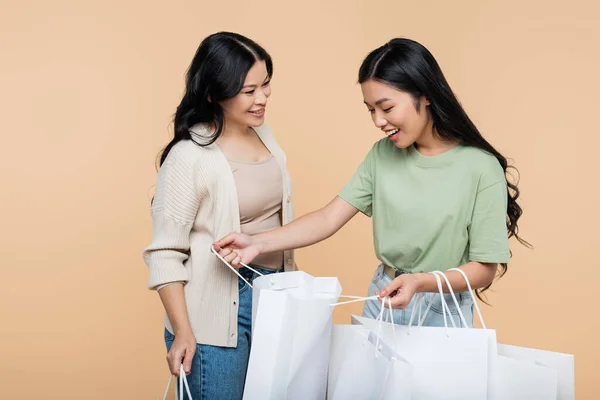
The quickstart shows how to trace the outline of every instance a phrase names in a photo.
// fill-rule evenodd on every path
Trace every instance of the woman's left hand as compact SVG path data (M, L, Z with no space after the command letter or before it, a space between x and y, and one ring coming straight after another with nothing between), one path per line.
M419 274L404 274L393 279L380 293L375 291L375 294L379 296L380 300L389 296L391 299L391 307L397 309L404 309L408 306L416 292L418 291L420 283L419 278Z

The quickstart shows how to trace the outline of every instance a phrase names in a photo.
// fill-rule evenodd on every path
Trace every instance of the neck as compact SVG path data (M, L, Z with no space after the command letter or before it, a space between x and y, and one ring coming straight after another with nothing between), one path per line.
M226 121L224 125L223 131L218 140L219 142L223 139L228 140L242 137L246 137L251 132L252 128L247 126L233 124ZM207 126L207 130L212 134L216 131L216 127L213 123Z
M429 156L435 156L443 153L457 146L457 142L442 138L433 127L433 123L431 120L415 143L415 146L422 155Z
M250 133L252 128L247 126L234 124L232 123L228 123L226 120L223 133L223 137L234 137L247 136L249 132Z

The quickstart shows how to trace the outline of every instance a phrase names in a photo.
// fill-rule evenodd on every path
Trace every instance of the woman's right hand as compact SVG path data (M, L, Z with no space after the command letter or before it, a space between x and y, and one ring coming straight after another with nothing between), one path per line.
M183 359L183 367L187 376L191 371L192 362L196 349L197 345L195 337L191 331L186 333L178 333L175 338L167 355L167 360L169 368L172 374L179 377L180 372L180 368Z
M213 243L214 248L219 254L222 257L235 268L239 268L241 263L248 264L252 262L260 253L260 251L252 236L239 233L232 233Z

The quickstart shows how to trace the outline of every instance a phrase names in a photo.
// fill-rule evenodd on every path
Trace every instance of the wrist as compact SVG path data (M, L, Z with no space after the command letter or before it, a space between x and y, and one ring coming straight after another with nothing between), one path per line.
M253 244L256 249L258 253L257 255L264 254L267 243L266 242L262 237L262 235L257 235L252 237L253 241Z
M416 282L416 292L428 292L437 291L437 284L434 276L430 273L418 273L414 274Z
M173 331L174 336L179 337L177 336L182 337L193 336L193 332L190 325L188 323L187 326L175 326L174 324L173 328L174 332Z

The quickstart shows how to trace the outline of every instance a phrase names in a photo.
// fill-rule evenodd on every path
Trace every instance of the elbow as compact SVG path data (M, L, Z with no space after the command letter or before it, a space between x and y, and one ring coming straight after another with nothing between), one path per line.
M156 252L152 251L144 254L144 258L149 270L149 274L147 288L157 290L159 287L168 283L177 282L187 283L189 280L189 271L185 264L187 256L178 252L168 251L160 251Z
M336 222L335 214L329 207L325 207L317 211L317 216L319 221L321 221L321 231L325 235L323 239L329 238L330 237L337 232L340 228Z
M491 285L495 278L497 273L498 265L497 263L480 263L481 267L481 278L478 287L475 289L480 289Z

